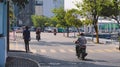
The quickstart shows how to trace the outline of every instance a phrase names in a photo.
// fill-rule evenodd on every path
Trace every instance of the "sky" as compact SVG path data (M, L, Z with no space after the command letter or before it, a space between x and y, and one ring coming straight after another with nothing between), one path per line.
M75 7L74 2L78 1L82 2L82 0L64 0L64 4L66 4L64 6L65 10L68 9L76 8L76 5Z

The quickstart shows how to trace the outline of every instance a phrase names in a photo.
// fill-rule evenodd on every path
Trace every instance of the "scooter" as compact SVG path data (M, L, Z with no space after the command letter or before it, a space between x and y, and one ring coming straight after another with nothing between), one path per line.
M36 40L40 41L39 40L41 39L40 35L36 35Z
M80 47L76 50L78 50L77 53L77 58L82 59L80 60L85 60L85 58L87 55L86 50L86 46L78 46Z
M54 32L54 35L56 35L56 32Z
M86 46L82 45L79 45L79 41L75 41L74 43L76 44L76 54L77 58L82 59L80 60L85 60L85 58L87 55L86 50Z

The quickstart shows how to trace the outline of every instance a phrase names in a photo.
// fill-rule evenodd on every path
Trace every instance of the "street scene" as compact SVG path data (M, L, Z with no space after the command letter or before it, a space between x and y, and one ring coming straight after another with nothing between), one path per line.
M0 67L120 67L120 0L0 0Z
M41 35L41 40L39 41L36 40L35 36L35 32L31 32L30 50L30 51L33 52L28 54L28 56L25 52L25 47L23 39L21 35L22 35L21 33L17 33L16 38L16 40L11 39L10 44L10 50L24 51L22 52L17 53L11 52L10 55L12 56L27 57L25 58L31 59L37 61L40 65L42 67L118 67L120 66L119 61L120 63L120 59L119 55L120 55L118 48L117 50L118 46L119 45L111 44L113 43L107 44L98 44L92 43L92 42L88 40L87 45L87 51L85 51L89 54L86 57L85 61L78 59L75 52L75 45L73 41L77 40L75 39L78 39L73 37L74 33L70 33L70 38L63 36L63 33L57 33L57 35L55 36L51 33L42 32ZM91 39L93 39L89 37L87 37L85 38ZM102 39L101 40L102 42Z

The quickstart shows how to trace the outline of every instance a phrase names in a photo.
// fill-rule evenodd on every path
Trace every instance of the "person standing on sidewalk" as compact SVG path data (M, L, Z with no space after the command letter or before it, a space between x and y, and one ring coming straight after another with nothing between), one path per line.
M29 47L30 35L30 31L28 30L28 26L25 26L25 30L23 32L23 37L25 45L25 48L26 52L29 52Z

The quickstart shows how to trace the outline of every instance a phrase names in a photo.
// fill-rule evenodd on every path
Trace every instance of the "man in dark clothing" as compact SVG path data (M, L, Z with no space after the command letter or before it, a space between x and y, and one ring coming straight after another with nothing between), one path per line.
M84 46L85 48L84 49L86 53L86 46L87 42L86 38L85 38L83 33L82 33L79 35L80 37L79 36L76 42L75 41L76 45L76 56L78 53L79 47L82 46L80 47Z
M29 52L29 47L30 35L30 31L28 30L28 26L26 26L24 31L23 32L23 37L25 45L26 52Z

